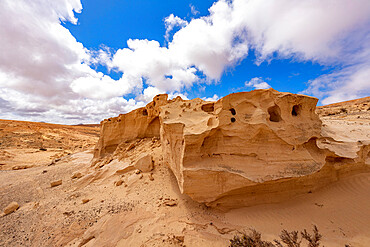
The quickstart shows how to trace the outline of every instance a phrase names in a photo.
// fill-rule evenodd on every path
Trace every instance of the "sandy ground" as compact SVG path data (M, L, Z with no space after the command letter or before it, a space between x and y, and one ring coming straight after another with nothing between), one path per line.
M113 172L117 169L108 165L103 171L85 174L90 168L91 153L85 152L69 156L49 167L37 167L25 170L0 172L0 181L1 209L13 200L20 204L20 209L14 213L0 218L0 246L76 246L90 239L85 246L228 246L228 241L234 234L254 228L262 232L265 239L272 240L277 237L282 229L293 230L311 229L313 223L317 226L324 237L322 243L326 246L343 246L348 243L354 246L367 246L370 241L370 199L370 173L359 174L339 181L321 190L294 198L280 204L262 205L223 212L208 208L193 201L179 192L175 179L167 167L158 164L153 172L154 181L149 180L149 174L136 174L132 172L125 174L125 183L119 187L114 184L120 177ZM79 170L86 175L79 179L71 179L72 174ZM50 188L50 182L63 179L63 184L57 187ZM83 199L91 199L85 204L81 203Z
M81 151L76 148L50 165L51 157L56 148L52 146L46 152L34 147L25 146L14 148L9 145L0 150L4 156L10 156L15 163L5 165L10 168L15 164L28 164L29 154L48 162L35 161L32 168L18 170L6 169L0 170L0 209L5 208L11 201L16 201L21 206L16 212L0 217L0 246L215 246L228 246L229 240L236 234L253 228L261 232L264 239L271 240L277 238L282 229L291 230L310 230L315 223L323 237L322 244L326 246L353 246L364 247L370 245L370 173L363 173L350 176L312 193L301 195L280 203L259 205L222 212L197 203L180 193L174 177L168 168L162 164L160 142L156 139L145 139L135 143L135 148L119 162L112 162L100 168L91 166L92 146L87 146ZM370 139L370 119L365 111L360 114L343 117L342 113L321 117L328 131L343 133L337 138ZM118 172L127 164L132 162L132 158L143 152L151 152L154 159L154 169L152 173ZM62 185L51 188L50 183L62 179ZM71 178L76 172L81 172L82 178ZM46 153L50 158L42 158ZM117 181L122 181L121 185L117 186ZM65 151L68 145L59 150ZM0 164L5 162L0 158Z
M15 170L24 169L32 167L49 165L54 161L66 155L92 148L98 140L100 128L98 125L78 126L59 125L53 124L28 122L22 121L0 120L0 170Z

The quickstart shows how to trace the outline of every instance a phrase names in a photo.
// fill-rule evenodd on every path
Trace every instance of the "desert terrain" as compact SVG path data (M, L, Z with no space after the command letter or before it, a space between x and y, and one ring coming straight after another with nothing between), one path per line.
M0 120L0 209L4 209L14 201L20 206L16 211L0 216L0 246L228 246L233 236L255 229L260 232L265 240L272 241L277 238L282 230L311 230L315 224L323 236L320 244L326 246L370 246L370 172L366 165L351 168L352 160L358 160L359 150L367 161L370 157L366 144L370 141L370 97L316 108L319 118L313 120L322 122L321 135L327 142L320 143L324 147L332 145L337 155L329 160L344 162L342 167L325 177L325 168L313 166L324 177L312 179L313 183L324 180L329 181L318 187L302 187L296 195L269 191L262 199L255 196L252 202L235 194L235 190L226 191L221 197L214 190L214 198L203 193L199 185L190 186L200 180L187 182L187 170L175 172L177 168L166 163L170 151L154 133L159 127L154 119L142 138L132 138L125 142L117 144L112 141L118 138L115 131L120 121L130 124L129 119L122 117L104 120L107 127L99 132L99 126L73 126L5 120ZM171 114L179 109L180 118L186 115L188 110L175 107L184 103L179 100L166 108L170 114L163 117L169 126L178 122ZM253 175L256 180L273 184L274 180L284 181L298 175L289 169L290 173L281 174L276 178L269 174L263 178ZM197 129L200 119L192 121L186 119L192 137L204 130ZM199 101L206 112L213 111L210 104ZM317 174L305 163L308 168L304 175ZM152 161L146 163L144 154L150 154ZM282 183L280 188L292 189L286 184ZM133 135L133 129L123 135ZM207 125L215 126L213 122L208 120ZM184 175L183 185L178 179ZM144 109L143 116L151 115ZM240 121L238 117L230 122ZM265 193L263 186L259 193ZM276 134L281 130L276 126ZM238 202L245 206L237 207ZM340 158L341 152L346 158ZM301 246L307 246L304 240ZM297 150L304 152L297 145ZM277 169L271 166L270 171ZM235 111L229 110L233 116ZM301 184L306 185L305 179Z

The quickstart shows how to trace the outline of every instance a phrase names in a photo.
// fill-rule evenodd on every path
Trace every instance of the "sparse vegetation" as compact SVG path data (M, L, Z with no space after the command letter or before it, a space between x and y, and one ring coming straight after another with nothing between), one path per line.
M313 227L313 234L308 233L306 229L305 229L299 233L298 231L292 231L290 232L284 229L279 236L281 240L274 240L274 243L267 241L262 240L261 233L252 228L249 233L244 233L241 235L237 235L233 237L230 241L229 247L301 247L302 240L306 240L307 244L307 247L319 247L322 236L319 231L315 224Z
M230 240L230 244L229 247L274 247L275 245L270 242L266 241L263 241L261 238L261 233L257 232L255 229L251 229L251 231L249 234L245 233L240 236L238 235L234 236L234 238Z

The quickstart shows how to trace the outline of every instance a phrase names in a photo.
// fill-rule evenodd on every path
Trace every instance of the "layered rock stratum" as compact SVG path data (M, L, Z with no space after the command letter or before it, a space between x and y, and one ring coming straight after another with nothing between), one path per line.
M179 97L168 101L167 95L158 95L147 106L102 122L100 138L94 152L93 165L101 167L115 159L120 160L128 156L134 141L146 138L160 139L163 161L172 171L176 178L180 191L198 202L204 203L209 206L227 209L264 203L277 202L301 193L313 191L335 181L348 174L369 170L370 160L369 136L365 136L353 142L352 134L344 131L338 136L334 127L323 123L315 112L318 99L308 96L279 92L271 89L231 94L215 102L208 102L200 99L184 100ZM132 163L138 157L131 157Z

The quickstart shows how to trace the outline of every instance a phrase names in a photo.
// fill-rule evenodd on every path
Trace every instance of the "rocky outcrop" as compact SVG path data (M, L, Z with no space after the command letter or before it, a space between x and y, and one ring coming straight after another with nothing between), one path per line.
M159 112L161 106L167 103L167 95L165 94L155 96L153 101L144 107L137 109L126 114L122 114L117 117L107 119L101 122L100 138L94 150L94 159L99 159L114 152L119 144L125 142L129 142L138 138L159 137L160 129Z
M315 112L317 100L316 98L288 93L283 93L270 89L231 94L215 102L207 102L200 99L183 100L179 97L172 100L167 100L167 95L156 96L147 106L115 118L102 121L101 137L95 151L95 160L119 150L129 151L132 146L124 144L137 138L152 137L160 137L163 153L163 160L173 172L176 178L181 192L186 194L196 201L212 206L228 208L270 202L276 202L300 193L312 191L336 180L342 175L354 171L369 169L369 144L366 139L359 142L350 142L330 136L330 131L324 128L321 121ZM116 149L119 144L122 149Z

